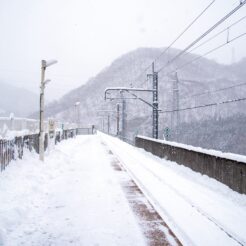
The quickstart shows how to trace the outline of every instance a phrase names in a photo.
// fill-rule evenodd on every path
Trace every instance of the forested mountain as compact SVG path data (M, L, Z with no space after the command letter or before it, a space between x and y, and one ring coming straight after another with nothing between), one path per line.
M171 111L174 109L173 92L173 88L175 77L173 71L177 70L179 93L179 108L183 109L207 104L224 102L233 99L245 97L246 87L244 85L246 73L245 71L246 59L229 66L220 64L212 60L202 58L188 65L185 65L198 56L194 54L186 54L166 68L167 61L180 51L176 49L170 49L168 53L160 57L155 64L156 71L164 67L159 73L159 108L164 111ZM65 121L76 119L76 113L74 108L74 104L77 100L81 102L80 111L82 125L95 124L97 127L102 128L102 115L105 114L100 110L115 110L120 100L104 101L104 90L108 87L130 87L151 88L151 82L146 80L146 73L152 72L150 67L145 73L144 70L154 59L160 55L164 48L139 48L116 59L113 63L83 85L67 94L59 100L48 105L46 111L46 116L53 116ZM178 132L182 137L178 138L184 143L191 143L194 145L202 145L198 139L196 134L187 135L185 129L189 129L188 125L196 124L200 121L202 133L202 124L210 124L211 134L208 136L213 137L212 131L215 131L215 121L218 126L222 122L226 122L232 120L240 114L240 120L245 117L244 111L245 103L242 101L233 103L220 104L216 106L180 111L179 115L180 121L179 125L185 127ZM137 100L127 100L127 134L130 139L135 133L151 135L151 115L152 109L148 106ZM160 139L162 137L164 128L169 127L173 133L177 123L177 113L164 113L160 113L159 130ZM223 126L222 136L215 141L210 141L212 144L204 146L225 150L220 141L231 141L228 138L223 140L223 131L227 132L229 128ZM115 134L115 120L114 113L110 113L110 131ZM148 93L138 93L137 94L151 103L152 95ZM228 151L237 152L237 146L232 149L225 148ZM119 95L114 94L113 97L119 97ZM237 121L233 123L237 128ZM174 140L174 133L171 138ZM194 136L194 141L190 139ZM107 118L105 116L104 124ZM240 153L246 153L241 150ZM182 69L176 69L182 67Z

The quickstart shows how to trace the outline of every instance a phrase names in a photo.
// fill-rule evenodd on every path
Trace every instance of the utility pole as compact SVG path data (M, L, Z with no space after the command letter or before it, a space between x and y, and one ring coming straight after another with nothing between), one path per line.
M105 100L110 99L112 100L113 98L107 98L107 94L111 91L119 91L120 93L120 98L122 102L122 117L121 122L122 128L122 132L121 136L125 137L126 129L126 99L137 99L141 101L149 106L153 109L153 113L152 117L153 119L152 126L153 128L152 133L152 137L158 139L158 119L159 115L158 102L158 72L154 72L154 62L152 68L153 73L147 75L148 78L151 77L153 81L153 89L134 88L130 87L129 88L125 87L114 87L106 88L104 94L104 96ZM140 97L133 92L148 92L152 93L153 97L153 101L149 102ZM123 92L126 92L134 97L131 98L125 98L123 94Z
M40 123L39 129L40 127L39 140L39 159L42 161L44 161L44 99L45 77L45 68L46 70L45 62L43 59L41 62L41 78L40 95L40 120L39 125Z
M121 122L121 136L123 140L125 138L126 130L126 115L127 117L126 112L126 101L124 97L124 91L120 91L120 95L122 103L122 107Z
M104 115L102 118L102 132L104 132Z
M47 60L42 60L41 63L41 77L40 96L40 113L39 138L39 159L42 161L44 161L44 139L45 135L44 130L44 93L45 85L51 80L45 80L45 72L46 68L58 62L55 60L45 61Z
M152 137L156 139L158 139L158 123L159 119L158 104L158 72L155 72L154 63L153 61L152 66L152 76L153 86L152 84L153 92L153 105L152 122L153 127L152 132Z
M177 71L175 75L176 77L176 81L177 87L176 85L177 91L176 107L177 111L176 112L177 121L176 132L176 139L177 143L179 140L179 136L180 132L179 133L180 128L179 130L180 124L180 114L179 110L180 106L179 103L180 105L179 95L180 97L179 88L179 81L178 74Z
M117 105L117 114L116 119L117 123L116 121L117 127L116 125L117 132L116 133L118 137L119 135L119 128L120 114L120 106L118 102Z
M171 115L171 129L173 133L173 140L178 141L179 127L180 121L179 103L179 81L177 71L175 74L175 77L173 81L173 94L172 111L173 111ZM174 130L175 128L175 132Z
M107 124L108 130L107 128L108 135L110 132L110 115L108 113L107 120Z
M44 121L44 93L45 85L51 80L45 80L44 82L45 74L45 68L43 68L41 74L41 78L40 95L40 119L39 126L40 130L39 139L39 159L42 161L44 161L44 140L45 136Z

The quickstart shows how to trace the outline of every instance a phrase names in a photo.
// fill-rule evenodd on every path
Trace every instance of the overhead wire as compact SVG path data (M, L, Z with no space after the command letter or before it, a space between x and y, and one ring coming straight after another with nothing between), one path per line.
M246 35L246 31L245 33L243 33L237 36L230 40L227 40L225 43L221 44L218 46L208 51L202 55L200 55L196 57L188 62L182 65L167 73L164 75L169 75L181 69L194 62L195 61L196 61L210 54L227 45Z
M210 54L227 45L246 35L246 33L243 33L235 37L230 40L228 40L224 43L212 49L201 55L197 56L193 59L176 68L169 72L164 74L163 76L167 76L175 72L176 72L184 67L185 67L198 60ZM241 21L246 18L246 16L237 21L231 25L234 25L240 21ZM211 40L210 38L209 42Z
M207 33L205 36L207 35L213 30L219 25L227 19L233 14L241 8L246 2L245 0L241 2L240 3L236 8L235 8L231 11L219 21L214 25L206 31L206 32L193 42L191 43L193 44L192 46L196 44L194 42L199 39L199 41L201 40L200 38L206 33ZM206 43L210 41L215 38L223 32L224 32L233 26L244 20L246 17L246 16L242 17L242 18L228 26L226 29L224 29L199 45L194 47L194 49L190 50L189 53L200 47ZM183 50L169 62L165 64L166 65L162 67L156 72L159 72L165 68L165 67L169 66L172 61L173 63L175 58L175 60L186 52L191 45L191 44ZM205 53L202 57L207 55L218 49L221 48L221 47L216 47L215 50L210 51L208 54ZM222 46L222 47L225 45L234 41L235 41L234 39L230 41L223 45ZM146 81L147 83L148 78L146 80L139 85L142 86ZM193 62L201 58L201 57L199 58L195 58ZM236 39L239 38L241 37L236 37ZM172 70L171 74L173 72ZM170 44L170 46L169 49L171 46ZM170 74L169 72L168 74ZM209 30L209 33L208 32Z
M244 86L246 85L246 82L238 84L232 86L220 88L215 90L209 91L211 90L208 90L204 92L199 93L184 97L183 99L181 96L180 100L185 100L189 99L193 97L202 96L202 95L211 94L222 91L232 89L237 87Z
M157 73L161 71L172 63L185 53L209 34L217 27L221 24L237 11L243 6L245 5L246 1L246 0L242 0L239 5L232 10L217 22L205 32L196 39L184 49L181 51L173 58L166 64L164 66L157 70ZM200 108L215 106L222 104L224 104L242 101L246 100L246 98L236 98L238 99L234 99L221 102L213 103L191 107L183 108L175 110L169 110L158 112L161 113L169 113L178 111L182 111ZM216 47L202 55L198 56L187 63L183 64L182 66L175 69L176 72L178 70L201 58L223 47L228 44L233 42L238 39L246 35L246 33L243 33L238 36ZM154 59L154 63L156 61L171 48L171 47L199 18L215 1L212 1L209 5L191 24L172 42L159 56ZM197 46L195 46L192 50L193 52L196 48L197 49L214 38L216 37L229 28L245 19L246 17L242 18L225 29L221 31L201 44ZM148 70L151 67L152 63L138 75L138 77ZM218 91L223 90L231 88L242 85L242 84L239 85L231 86L227 88L222 88L215 91Z
M196 46L188 52L190 53L204 45L210 41L214 39L224 32L229 30L229 29L242 21L246 19L246 16L245 16L241 18L224 29L214 35L200 44L201 45Z
M147 67L136 77L138 77L145 73L152 65L153 62L155 62L169 50L173 45L174 44L186 33L200 17L217 1L215 0L214 0L208 4L202 11L198 16L196 16L194 20L190 23L188 25L171 43L171 44L162 51ZM147 80L147 79L143 82L145 83ZM142 82L141 86L143 84Z
M163 66L159 69L158 70L157 72L159 72L161 71L172 63L185 53L191 48L205 37L226 20L232 15L236 12L242 7L246 4L246 0L245 0L241 2L240 3L240 4L223 17L211 27L196 39L184 49L181 51L168 62Z
M204 54L199 56L192 60L187 63L184 64L180 67L179 67L172 71L166 74L167 76L172 73L177 71L186 66L199 59L200 59L205 56L213 52L238 39L246 35L246 32L236 37L217 47L209 51ZM213 93L225 90L230 89L237 87L246 85L246 81L245 83L242 83L227 87L222 87L224 88L217 89L213 91L207 91L202 93L198 93L190 96L188 96L184 98L180 98L180 100L186 99L186 100L192 97L203 95L210 93ZM169 111L171 112L175 112L178 110L173 110L175 111ZM211 105L209 103L209 106L213 106L215 104ZM198 106L198 108L202 107L204 106ZM162 113L167 111L163 111L159 113ZM196 106L195 108L197 108ZM189 109L188 107L187 109Z
M188 31L189 28L204 14L212 5L216 0L213 0L198 16L184 29L172 43L162 52L161 53L157 58L155 58L153 62L155 62L170 49L183 34L187 31Z
M184 111L189 110L202 108L214 106L216 106L224 104L232 103L241 101L245 101L246 99L246 97L242 98L233 99L229 100L220 102L201 105L196 106L192 107L180 108L182 109L168 110L161 111L158 113L163 113L161 114L167 113L171 113L180 111Z
M191 96L187 95L184 97L180 97L179 100L184 100L185 102L189 99L193 98L194 97L200 96L208 94L212 94L218 92L231 89L242 86L245 86L246 84L246 82L243 83L241 83L226 87L221 88L214 90L207 90L207 91L194 94L190 95ZM165 103L164 104L168 103L171 100L165 100Z

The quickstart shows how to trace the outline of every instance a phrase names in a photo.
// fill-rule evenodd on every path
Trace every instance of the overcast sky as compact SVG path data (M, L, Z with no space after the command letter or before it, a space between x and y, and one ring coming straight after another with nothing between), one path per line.
M52 81L48 86L46 92L49 101L59 98L62 94L84 83L91 77L95 75L119 56L139 47L164 47L169 45L174 39L212 0L174 0L170 1L164 0L0 0L0 28L1 32L0 45L0 80L23 87L39 94L40 74L40 59L57 59L59 63L47 69L47 75ZM183 48L202 33L223 16L238 5L240 0L217 0L209 10L173 47ZM245 41L245 37L208 57L227 64L233 60L237 61L246 55ZM246 15L246 5L236 14L217 29L215 33L237 20ZM230 37L246 32L246 20L230 31ZM226 34L218 40L211 43L207 47L197 51L202 54L206 50L214 47L226 39Z

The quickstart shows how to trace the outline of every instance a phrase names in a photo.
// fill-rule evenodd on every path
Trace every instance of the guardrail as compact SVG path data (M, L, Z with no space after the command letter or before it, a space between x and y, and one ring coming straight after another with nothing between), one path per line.
M31 151L33 151L32 150L39 154L39 134L30 134L32 135L28 135L17 137L11 140L0 139L0 171L3 171L9 164L12 160L20 159L23 157L24 149L27 149ZM81 128L69 129L61 131L57 131L54 136L55 138L55 144L56 144L61 141L66 139L75 137L77 135L89 135L94 133L93 130L95 128L91 128L87 127L89 128ZM44 144L45 150L47 149L48 145L48 135L46 132L45 136L45 140Z
M16 160L17 158L21 159L23 157L24 149L25 148L31 150L29 151L34 150L38 153L39 145L39 134L31 134L33 135L28 135L20 137L16 137L12 140L8 140L0 139L0 157L1 171L5 170L6 166L13 160ZM47 147L48 137L46 133L45 140L45 150Z
M79 135L87 135L94 134L94 128L93 127L91 128L77 128L77 130L76 134Z
M148 138L137 136L135 139L135 146L142 148L149 152L162 158L181 164L190 168L194 171L199 172L217 180L222 183L228 186L235 191L246 194L246 162L240 161L240 159L243 159L243 156L236 156L239 158L227 158L226 154L219 152L217 156L209 153L209 151L204 150L193 147L187 148L181 144L170 143Z

